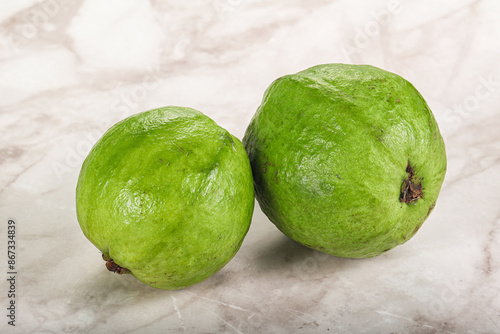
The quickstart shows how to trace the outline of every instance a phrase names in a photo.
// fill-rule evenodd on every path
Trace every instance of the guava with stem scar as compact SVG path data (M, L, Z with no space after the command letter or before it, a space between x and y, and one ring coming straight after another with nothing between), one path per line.
M172 106L152 110L134 115L114 125L100 138L85 160L79 176L76 193L77 218L84 234L102 253L107 269L118 274L130 273L139 280L153 287L164 289L180 289L200 282L214 274L233 258L240 247L249 228L254 204L254 194L251 170L246 151L239 140L202 113L190 108Z
M435 206L446 173L446 155L444 142L433 114L420 93L408 81L393 73L368 65L325 64L312 67L298 73L284 76L274 81L265 92L263 100L246 131L243 142L248 152L253 172L257 200L266 216L286 235L305 246L337 256L359 258L376 256L409 240L418 230Z

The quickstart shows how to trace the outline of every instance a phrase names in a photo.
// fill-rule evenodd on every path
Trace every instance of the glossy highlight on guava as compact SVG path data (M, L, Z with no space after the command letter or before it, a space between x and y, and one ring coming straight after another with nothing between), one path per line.
M426 102L412 84L396 74L369 65L323 64L275 80L266 91L262 102L247 129L243 141L251 162L257 199L263 212L285 235L308 247L340 257L360 258L377 256L409 240L418 230L435 206L446 173L446 157L445 146L434 117Z
M200 282L214 274L233 258L241 245L250 225L254 203L254 190L250 165L244 148L239 140L202 113L191 108L170 106L136 114L114 125L97 142L83 163L76 190L77 217L83 233L102 253L108 270L121 274L129 273L145 284L162 289L180 289Z

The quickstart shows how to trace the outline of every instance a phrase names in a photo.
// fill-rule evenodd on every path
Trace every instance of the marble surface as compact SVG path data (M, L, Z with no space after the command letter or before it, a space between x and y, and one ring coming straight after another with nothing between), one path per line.
M167 1L21 0L0 2L0 178L1 302L0 333L500 333L500 64L500 3L496 0L398 1L254 0ZM402 75L419 89L435 114L447 146L448 172L435 210L413 240L381 256L362 260L334 258L302 247L285 238L256 207L252 225L239 253L224 269L201 284L179 291L161 291L141 284L132 277L108 273L98 251L83 236L76 220L74 196L80 165L93 144L108 127L130 114L165 105L191 106L203 112L241 139L266 87L279 76L327 62L362 63L375 65ZM16 327L8 326L7 226L9 218L16 222Z

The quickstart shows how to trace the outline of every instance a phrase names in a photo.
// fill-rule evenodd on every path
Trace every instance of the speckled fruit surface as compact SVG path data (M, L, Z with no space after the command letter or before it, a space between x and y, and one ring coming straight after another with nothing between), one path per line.
M253 171L257 199L264 213L287 236L307 246L336 256L358 258L375 256L407 241L415 234L434 208L446 171L446 159L445 146L432 112L420 94L408 81L397 75L372 66L362 65L326 64L316 66L295 74L283 76L272 83L265 93L263 100L246 131L243 142L248 152Z
M254 194L251 170L247 155L240 141L199 111L183 107L166 107L145 112L129 117L110 128L96 144L83 163L76 190L77 217L84 235L103 253L108 269L120 273L130 273L145 284L162 289L180 289L197 283L209 277L222 268L237 252L249 228L254 207Z

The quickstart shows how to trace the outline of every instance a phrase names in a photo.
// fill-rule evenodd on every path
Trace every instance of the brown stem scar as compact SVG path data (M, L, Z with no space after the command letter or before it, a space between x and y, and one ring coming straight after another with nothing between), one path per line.
M121 275L122 274L127 274L131 272L126 268L120 266L113 261L113 259L109 259L106 263L106 267L108 270Z
M407 176L403 182L401 186L400 201L404 203L409 203L416 202L423 197L421 178L415 176L415 171L411 166L409 161L406 168Z

